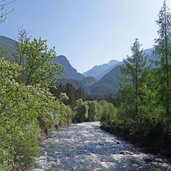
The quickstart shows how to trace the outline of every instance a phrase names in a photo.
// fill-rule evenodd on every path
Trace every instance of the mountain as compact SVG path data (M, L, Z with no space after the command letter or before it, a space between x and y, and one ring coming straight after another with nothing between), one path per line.
M93 67L93 68L82 75L82 74L78 73L76 69L74 69L65 56L61 55L54 58L53 62L56 64L62 64L64 68L64 72L61 79L56 82L64 84L68 83L72 84L75 88L84 87L87 92L91 94L105 94L105 95L118 93L117 92L119 88L118 78L120 74L121 68L123 66L123 62L119 62L115 60L109 62L109 63ZM9 38L2 36L0 36L0 50L2 50L3 54L9 54L5 56L7 56L11 57L12 55L15 51L15 41ZM147 55L147 66L154 67L156 66L150 62L154 60L159 60L158 56L157 56L154 51L154 49L155 48L145 49L143 54ZM87 77L84 76L89 76Z
M118 77L120 74L120 72L122 64L118 65L112 69L109 73L105 74L98 82L93 85L89 87L89 90L91 94L113 94L117 93L119 86L118 81Z
M14 52L15 54L15 45L16 41L14 41L14 40L4 36L0 36L0 50L1 52L0 53L4 55L2 56L9 58L10 60L10 56L11 57Z
M84 73L83 74L83 75L88 77L89 76L95 77L97 80L101 79L104 75L112 70L119 62L120 61L115 60L111 60L109 63L101 65L97 65L95 66L91 69Z
M94 77L88 76L90 77L86 77L81 80L81 86L83 87L87 87L92 85L96 83L97 81Z
M112 70L106 74L97 82L93 85L89 87L89 93L94 94L107 94L105 95L112 94L116 94L119 88L119 85L118 78L121 72L121 68L124 64L124 62L119 62ZM154 49L155 48L152 48L144 50L144 53L147 57L147 68L148 66L153 67L155 67L155 65L150 63L152 62L150 61L156 60L154 61L159 60L158 56L155 54Z
M81 80L79 80L68 78L62 78L57 80L56 83L57 85L61 84L64 85L68 84L72 84L73 87L78 89L79 88L81 87L85 89L85 91L87 91L89 86L90 86L96 83L98 81L93 77L86 77Z
M9 50L14 49L16 41L14 41L14 40L4 36L0 36L0 44L2 48L4 45L4 48L8 48Z
M61 55L57 57L53 60L54 63L58 63L63 65L64 69L63 78L67 79L71 79L80 80L84 78L85 78L82 74L78 73L76 69L73 68L65 56ZM16 41L7 37L3 36L0 36L0 48L1 54L2 52L5 57L9 57L9 60L12 59L10 58L15 51L15 45Z
M60 64L64 67L64 71L62 75L62 78L66 79L79 80L83 80L81 79L85 78L82 74L78 73L76 69L72 67L72 66L69 62L65 56L61 55L59 56L58 56L52 61L56 64Z

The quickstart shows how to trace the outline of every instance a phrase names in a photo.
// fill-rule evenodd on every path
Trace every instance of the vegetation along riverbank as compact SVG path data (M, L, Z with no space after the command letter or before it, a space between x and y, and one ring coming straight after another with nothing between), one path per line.
M111 113L109 116L105 115L101 117L102 128L110 132L112 132L122 136L129 140L140 144L146 147L150 147L152 150L166 154L171 157L171 15L165 1L159 13L159 19L157 20L158 30L158 36L155 40L154 52L158 57L155 61L151 61L150 65L148 67L146 59L149 54L144 54L140 46L138 39L136 39L132 47L131 46L132 55L125 60L123 66L121 70L120 85L120 89L117 95L114 100L116 111L115 113Z
M78 73L71 65L65 56L57 56L55 48L49 48L47 41L41 38L35 38L30 36L25 29L20 29L16 41L0 35L0 171L24 171L35 166L35 157L40 156L41 152L40 145L41 140L54 130L67 125L74 123L97 121L101 121L101 128L118 135L132 142L151 150L153 152L166 154L171 159L171 14L165 0L159 13L157 22L158 30L158 37L154 40L154 48L144 51L138 38L131 47L132 54L121 62L115 61L110 62L99 67L97 65L94 69L102 68L101 73L95 72L95 77L85 75L91 73L93 69L85 74ZM10 11L4 11L7 7L16 2L2 0L0 3L0 24L4 23ZM85 129L93 131L93 137L96 129L93 125L84 123ZM92 129L88 129L89 125ZM82 132L84 132L81 125ZM103 138L100 137L99 141Z

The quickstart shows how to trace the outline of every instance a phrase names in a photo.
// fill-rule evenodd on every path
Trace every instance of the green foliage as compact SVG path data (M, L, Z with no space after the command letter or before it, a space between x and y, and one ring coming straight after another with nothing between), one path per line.
M64 103L68 101L69 99L69 97L65 94L67 93L60 93L59 98L60 101Z
M88 109L88 114L87 121L95 121L99 119L98 116L98 105L96 101L87 101Z
M125 64L122 68L121 88L122 106L123 109L127 111L124 113L128 113L134 117L139 117L140 113L141 113L140 108L141 102L143 98L144 94L144 88L143 88L145 80L144 80L146 75L145 70L146 58L144 55L142 50L140 50L140 44L138 40L137 38L131 48L132 52L132 57L128 57L126 61L125 59Z
M159 14L159 18L157 22L157 23L159 27L158 34L159 36L157 40L156 38L156 47L155 45L156 52L159 56L160 58L160 62L157 62L158 66L157 76L158 92L158 98L160 99L160 103L161 103L164 109L164 114L170 117L171 115L171 14L168 7L167 6L165 0Z
M4 153L7 158L0 158L0 164L5 171L7 162L9 167L8 169L12 168L14 170L18 168L20 162L20 167L29 167L32 162L32 156L36 155L38 150L37 146L38 140L37 136L39 132L39 128L37 124L37 115L30 112L30 105L34 104L32 100L32 96L30 91L28 91L28 88L21 84L18 84L15 80L19 75L20 67L16 64L12 64L2 59L0 61L0 66L1 70L0 79L1 86L0 97L0 139L1 139L0 144L2 153Z
M33 38L33 39L29 38L24 30L20 30L22 31L19 31L19 39L17 43L16 41L16 47L17 53L15 56L14 61L23 67L21 78L22 82L27 85L31 85L38 84L42 86L40 87L47 87L53 83L58 78L63 70L63 68L60 64L56 65L51 61L56 57L55 49L50 49L47 47L46 40L42 40L41 38L37 39Z
M83 122L87 120L88 116L88 106L86 102L85 102L81 99L80 99L76 101L76 104L74 108L75 116L73 120L75 122Z
M82 99L78 99L80 100L77 100L75 106L74 105L74 110L75 114L73 120L75 122L85 122L96 121L100 119L100 111L98 110L99 106L99 103L96 101L83 101Z
M19 72L23 72L22 71L21 67L14 63L10 63L2 59L1 58L0 63L1 72L0 77L1 88L0 95L0 136L0 151L3 155L0 158L0 165L3 170L18 170L19 168L23 168L31 166L33 161L33 157L38 154L38 142L40 134L40 129L53 129L57 126L67 123L71 123L72 113L71 109L63 104L63 103L56 100L54 96L46 90L41 88L38 86L32 86L30 85L26 86L23 84L15 81L19 76Z
M48 133L48 130L51 130L61 125L71 123L73 115L72 110L67 106L63 104L64 97L59 100L52 95L46 87L50 84L53 77L53 68L49 67L51 65L45 65L48 61L46 59L50 59L51 52L44 53L43 58L41 58L40 53L42 50L38 51L34 48L45 48L47 51L45 44L40 39L39 41L35 39L31 42L26 37L26 42L22 44L26 51L25 58L22 58L24 62L19 63L18 61L11 63L7 61L1 56L0 61L0 107L0 171L6 171L25 170L33 165L34 157L38 155L39 153L38 143L42 132ZM44 73L46 72L50 78L46 79ZM41 67L37 70L35 70L36 65ZM45 61L41 61L45 58L46 61L42 66L41 64ZM28 55L32 58L27 59ZM52 72L50 71L52 68Z
M112 121L115 117L116 119L116 108L114 108L113 104L105 101L98 101L100 102L93 100L95 101L84 101L81 99L79 99L76 103L74 109L75 114L73 120L75 122L86 122L97 121L102 120L100 121L105 122L105 119L110 119Z
M155 49L161 61L153 61L157 67L149 69L144 67L145 65L145 61L143 56L143 52L139 50L139 44L136 40L132 48L133 56L128 58L125 63L125 65L122 69L121 86L120 91L115 99L117 102L117 108L116 115L102 115L101 122L103 128L111 132L121 135L130 140L137 143L141 143L143 145L148 146L155 150L159 152L163 152L164 151L166 155L171 155L170 151L171 147L171 105L170 101L171 97L171 41L170 37L171 35L171 15L164 0L163 6L161 9L159 15L159 19L157 22L159 26L159 32L158 30L159 37L156 41Z
M101 115L101 119L100 120L103 125L104 123L108 125L111 125L116 118L117 111L115 107L114 108L113 104L103 101L101 102L100 103L101 108L100 110L101 114L99 115Z
M65 101L65 104L68 105L74 106L77 100L82 99L84 99L85 95L83 88L81 88L81 87L77 89L78 88L73 88L75 87L71 84L67 84L69 83L62 85L63 84L52 86L50 87L50 91L55 97L56 95L57 100L59 98L60 100L61 96L61 92L63 95L63 93L67 94L65 95L68 96L69 99Z

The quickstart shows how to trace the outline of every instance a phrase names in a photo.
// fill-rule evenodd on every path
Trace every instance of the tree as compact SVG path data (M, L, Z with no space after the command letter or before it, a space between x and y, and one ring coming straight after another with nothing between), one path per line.
M155 42L156 44L155 49L156 47L156 51L160 59L160 62L156 63L158 64L158 75L157 79L158 81L159 99L161 102L165 110L164 112L166 115L170 115L171 101L171 13L170 13L165 0L164 0L163 5L159 13L159 18L157 22L157 23L159 27L158 33L159 37L157 38Z
M63 93L61 92L59 96L59 100L63 103L65 104L69 99L69 97L65 94L67 93Z
M40 137L40 131L43 130L47 132L48 129L52 129L57 126L63 124L71 122L72 110L54 97L51 93L37 85L25 85L16 81L19 78L22 71L22 67L15 63L9 62L0 57L0 89L1 87L0 96L0 160L0 171L28 170L25 168L31 167L33 163L34 158L38 153L38 140Z
M83 122L87 120L88 116L88 110L89 108L86 102L85 102L81 99L80 99L76 101L76 104L74 108L75 114L74 118L73 119L74 122Z
M37 39L36 38L32 39L31 38L27 36L27 34L25 30L20 30L19 33L19 38L17 43L16 41L16 47L17 53L14 59L16 63L17 63L23 67L23 71L21 77L22 82L26 85L30 85L37 84L41 85L41 87L47 87L53 83L60 75L63 70L63 68L60 64L56 65L53 63L53 59L56 57L55 48L49 49L47 45L46 40L42 40L41 38Z
M88 109L88 116L87 121L94 121L98 118L96 118L98 114L97 103L96 101L87 101Z
M121 70L122 72L121 85L122 99L127 107L128 113L133 113L134 117L138 116L140 112L139 107L141 99L142 89L142 88L144 81L145 66L146 62L146 58L143 53L143 50L140 50L140 44L138 40L139 39L136 39L132 47L131 46L132 56L127 58L128 59L123 62L125 63Z

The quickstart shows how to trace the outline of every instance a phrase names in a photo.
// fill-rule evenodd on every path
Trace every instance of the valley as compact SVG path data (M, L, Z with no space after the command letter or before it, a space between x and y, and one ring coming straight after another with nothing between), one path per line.
M99 128L100 126L99 122L93 122L89 123L73 124L69 127L61 128L57 131L53 131L51 135L45 140L41 142L42 154L40 157L36 158L37 169L33 169L33 171L53 171L58 170L62 171L89 170L96 170L103 171L101 170L114 171L126 171L144 170L155 171L167 171L171 170L171 163L166 159L159 155L154 155L147 153L143 152L142 149L138 148L131 144L116 136L108 134Z
M170 0L118 1L95 0L53 1L39 1L0 0L0 24L1 28L0 45L0 171L95 171L99 170L114 171L171 171L171 13L168 5ZM20 26L26 25L28 30Z

